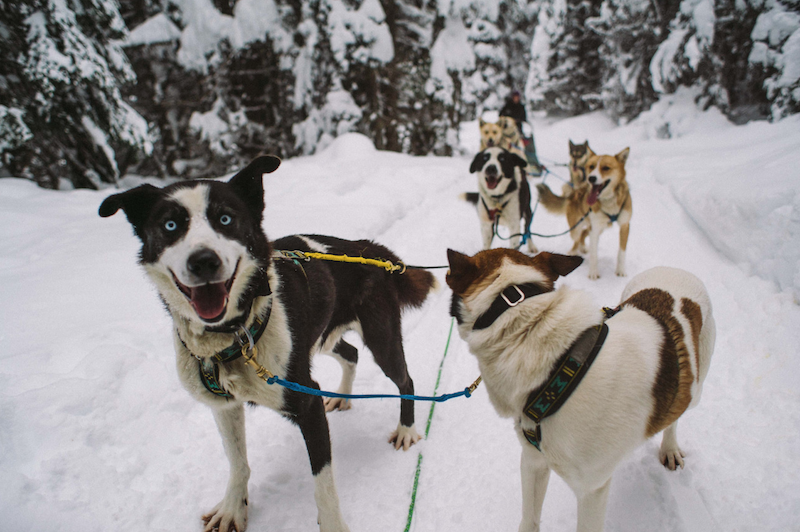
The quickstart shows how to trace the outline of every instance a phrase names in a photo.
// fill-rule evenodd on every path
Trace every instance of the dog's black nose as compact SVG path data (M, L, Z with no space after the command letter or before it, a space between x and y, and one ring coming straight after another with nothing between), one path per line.
M486 175L492 176L496 176L498 174L498 170L496 166L493 164L488 166L487 166L484 171Z
M596 176L592 175L588 177L588 179L591 184L595 184L597 180Z
M191 254L187 261L187 268L190 273L202 280L210 281L214 279L222 264L220 257L213 251L207 248L203 248Z

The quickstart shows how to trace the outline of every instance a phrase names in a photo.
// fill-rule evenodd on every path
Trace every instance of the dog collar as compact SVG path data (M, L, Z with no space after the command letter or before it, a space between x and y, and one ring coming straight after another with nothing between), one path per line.
M528 283L517 285L511 285L507 287L500 293L486 312L479 316L474 325L472 330L479 330L487 328L494 323L499 316L507 310L518 305L527 299L550 291L540 285L533 283Z
M564 354L559 358L548 378L543 385L535 389L529 394L523 413L537 424L533 430L522 429L526 440L541 451L541 421L546 418L555 414L573 393L593 363L607 338L608 330L605 320L619 312L620 308L611 309L607 307L603 309L604 319L601 324L591 327L583 331Z
M271 301L263 318L257 316L248 329L243 326L235 334L235 341L228 347L218 352L208 359L202 359L192 354L198 361L200 381L208 391L220 397L230 399L234 396L224 388L219 380L219 364L227 363L241 357L243 348L251 346L250 342L251 338L254 346L263 334L269 321L272 309ZM178 334L179 339L184 347L189 348Z
M628 200L629 194L627 194L625 199L623 203L618 212L614 215L609 214L601 209L600 209L609 219L611 223L617 222L618 219L624 207Z
M481 201L487 212L489 218L493 221L502 213L503 209L507 206L511 199L511 197L496 209L490 209L481 195ZM499 196L490 196L496 198L501 198L505 195Z

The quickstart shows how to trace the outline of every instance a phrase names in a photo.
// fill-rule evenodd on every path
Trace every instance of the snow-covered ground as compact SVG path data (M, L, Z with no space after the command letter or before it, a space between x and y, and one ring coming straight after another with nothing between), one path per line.
M628 170L634 209L628 256L630 276L656 265L682 266L704 279L712 298L718 329L716 349L701 404L683 417L678 437L687 455L687 468L672 474L657 462L658 439L651 440L621 464L613 480L606 524L607 531L800 531L800 357L796 356L800 342L800 198L800 118L734 127L713 112L699 113L675 98L624 127L616 127L600 113L557 122L535 121L537 148L544 162L567 160L567 140L588 140L595 151L609 153L631 146ZM225 490L227 464L210 411L190 398L176 380L169 319L136 262L138 243L123 215L100 220L96 207L110 191L47 192L24 180L1 179L0 188L0 339L0 397L0 529L12 531L200 531L200 514L216 504ZM424 456L411 531L516 531L520 517L519 445L509 421L498 419L481 388L471 397L436 405L428 439L404 454L385 443L400 410L395 400L360 401L352 411L329 414L336 476L344 514L354 532L405 530L418 453ZM468 174L469 158L415 157L376 151L365 137L346 134L317 156L287 160L277 172L266 176L266 233L272 237L313 231L350 238L373 238L391 247L411 265L442 265L447 247L474 254L481 245L474 209L456 198L460 192L476 189L475 176ZM310 470L300 431L270 410L259 408L247 410L250 465L250 530L316 531L316 514ZM450 328L447 286L404 319L407 360L419 394L432 394ZM599 306L616 304L626 280L613 275L617 244L615 230L603 234L600 247L600 281L588 281L586 264L561 282L592 292ZM575 498L564 483L553 475L544 508L544 531L572 531L576 524ZM454 331L438 393L458 391L476 379L478 365ZM366 352L358 368L355 392L397 393ZM324 389L335 389L339 376L338 363L323 355L315 360L315 373ZM566 220L538 210L532 228L541 234L566 230ZM571 242L565 237L535 240L540 249L567 252ZM477 126L470 126L461 137L467 148L477 147ZM430 404L417 403L417 424L423 431ZM548 175L546 182L559 191L559 179ZM660 138L667 120L672 139ZM551 165L564 178L567 170Z

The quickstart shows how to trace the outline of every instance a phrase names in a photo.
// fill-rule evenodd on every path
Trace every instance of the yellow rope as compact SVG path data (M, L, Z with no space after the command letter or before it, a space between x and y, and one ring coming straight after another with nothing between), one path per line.
M383 268L388 272L392 273L397 271L401 274L405 272L406 267L402 262L395 264L387 260L372 259L361 257L351 257L347 255L336 255L314 252L292 251L278 251L284 259L285 258L305 260L314 259L339 262L365 264Z

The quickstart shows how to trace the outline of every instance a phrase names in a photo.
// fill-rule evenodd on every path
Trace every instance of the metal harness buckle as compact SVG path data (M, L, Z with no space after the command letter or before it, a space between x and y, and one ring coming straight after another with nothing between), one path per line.
M254 339L249 329L242 324L239 331L236 332L234 336L237 342L242 348L243 355L247 351L252 351L255 346ZM242 338L242 333L243 333L247 341L245 344L245 339Z
M506 295L505 296L505 291L501 292L501 296L506 303L511 307L515 307L516 306L526 299L524 294L520 288L516 284L511 286L516 290L519 295L519 299L514 302L510 301Z

